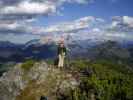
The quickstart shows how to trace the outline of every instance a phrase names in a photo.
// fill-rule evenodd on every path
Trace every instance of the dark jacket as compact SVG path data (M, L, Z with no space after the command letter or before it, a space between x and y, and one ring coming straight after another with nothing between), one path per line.
M58 47L58 55L64 53L66 54L66 47Z

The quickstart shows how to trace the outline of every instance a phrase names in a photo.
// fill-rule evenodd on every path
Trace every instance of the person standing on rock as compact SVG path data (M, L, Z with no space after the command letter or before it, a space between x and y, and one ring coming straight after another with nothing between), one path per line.
M64 61L66 54L66 48L64 44L64 41L60 41L58 48L58 68L63 68L64 66Z

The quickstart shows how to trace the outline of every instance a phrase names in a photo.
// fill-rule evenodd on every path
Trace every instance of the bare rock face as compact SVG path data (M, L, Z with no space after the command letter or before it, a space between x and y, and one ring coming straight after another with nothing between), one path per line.
M71 74L64 71L62 71L56 68L53 68L53 66L48 65L43 61L42 61L34 64L34 65L30 70L26 71L23 69L21 67L22 64L17 64L14 68L3 74L3 75L0 79L0 100L40 100L40 97L43 95L49 98L49 100L55 100L57 92L64 92L68 90L69 89L74 89L75 87L79 85L79 83Z
M9 99L11 100L15 100L15 96L19 95L20 91L19 93L20 89L24 88L25 84L26 83L22 81L22 77L23 73L22 69L20 68L20 64L19 64L17 65L11 70L3 74L3 75L0 79L0 99L3 100L9 100Z

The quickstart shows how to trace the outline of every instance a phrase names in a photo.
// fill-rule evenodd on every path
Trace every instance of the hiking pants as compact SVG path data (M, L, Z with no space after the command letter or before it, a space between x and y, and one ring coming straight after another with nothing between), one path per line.
M58 68L59 67L63 67L64 65L64 63L65 53L57 55L59 56Z

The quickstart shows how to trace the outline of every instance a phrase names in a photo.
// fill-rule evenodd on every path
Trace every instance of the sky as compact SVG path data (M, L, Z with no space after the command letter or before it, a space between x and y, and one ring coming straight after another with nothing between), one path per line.
M31 40L35 39L39 39L44 41L45 42L48 40L54 41L58 41L61 38L68 39L66 38L70 37L74 40L84 40L101 41L106 40L127 41L132 41L133 39L133 0L0 0L0 41L9 41L15 43L25 43Z

